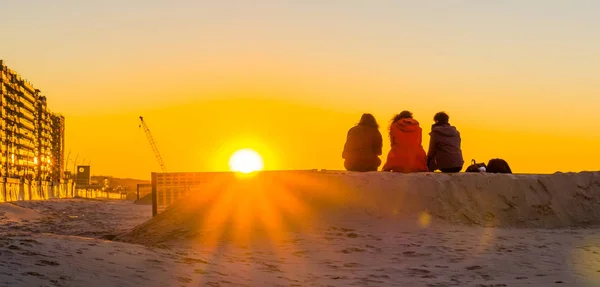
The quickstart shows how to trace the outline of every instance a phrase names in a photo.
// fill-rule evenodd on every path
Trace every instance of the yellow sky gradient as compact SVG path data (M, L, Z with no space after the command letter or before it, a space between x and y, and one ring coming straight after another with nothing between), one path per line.
M228 158L236 149L253 148L264 156L266 169L308 169L315 168L342 169L341 152L347 131L360 117L358 110L346 112L309 105L251 97L208 101L190 102L184 105L166 106L160 109L146 110L143 114L157 142L169 171L204 171L227 170ZM491 129L470 122L468 117L458 116L452 121L462 131L464 156L467 160L474 158L484 162L493 157L506 158L517 172L542 172L592 170L596 167L593 159L600 158L600 154L595 148L600 142L598 137L567 132L555 134L508 127ZM138 128L137 112L110 115L82 116L72 116L70 129L80 133L69 133L67 139L71 146L80 146L80 157L87 155L106 155L106 159L101 156L87 156L96 170L131 176L142 177L150 172L159 170L143 131ZM434 109L413 109L427 132ZM384 136L391 113L374 113L379 119ZM383 149L387 152L390 144L386 141ZM423 146L427 147L428 139L425 135Z
M264 156L266 169L343 169L341 153L347 130L356 123L364 111L375 114L385 138L390 117L405 109L411 110L424 129L424 148L434 113L443 110L448 112L462 134L465 160L486 161L497 156L507 160L515 172L542 173L598 169L600 136L600 69L598 19L593 12L600 8L596 2L508 1L485 3L478 1L383 1L369 4L359 1L301 1L297 3L225 1L180 1L176 7L163 1L126 2L109 0L95 4L63 0L52 3L40 1L34 8L17 1L1 2L0 11L7 11L0 24L11 28L3 36L0 58L47 95L50 108L67 116L67 154L92 163L92 173L125 177L149 178L150 172L160 170L137 118L144 115L170 171L210 171L227 169L229 155L239 148L254 148ZM30 22L18 16L28 12ZM390 148L386 140L384 154Z

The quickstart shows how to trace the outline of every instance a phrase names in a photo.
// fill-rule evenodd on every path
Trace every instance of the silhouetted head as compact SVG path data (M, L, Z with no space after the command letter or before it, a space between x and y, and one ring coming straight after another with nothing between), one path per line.
M401 119L408 118L413 118L413 114L409 111L407 111L405 110L395 116L392 120L392 124L396 122Z
M375 118L372 114L368 113L364 113L366 114L363 114L358 124L360 125L364 125L373 127L378 128L379 126Z
M391 126L397 122L402 119L408 118L412 119L413 118L413 114L409 111L405 110L400 113L394 116L390 124L389 130L390 129L391 131Z
M437 124L448 124L449 122L449 116L447 113L443 112L439 112L435 114L434 118L434 122Z

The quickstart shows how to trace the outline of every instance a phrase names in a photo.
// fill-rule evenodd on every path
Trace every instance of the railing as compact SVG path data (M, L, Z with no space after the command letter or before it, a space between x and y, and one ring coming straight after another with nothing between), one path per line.
M137 200L139 200L149 194L152 193L152 184L137 184L136 196Z
M45 181L40 182L35 180L31 181L23 179L11 178L0 178L0 202L6 202L28 200L43 200L61 198L77 198L75 197L88 198L117 199L124 200L127 194L116 192L110 192L94 189L77 189L73 181L67 181L56 183Z
M152 181L151 179L152 188L153 216L161 212L171 204L177 200L189 194L211 186L211 188L218 188L235 180L237 175L231 172L176 172L170 173L152 173ZM331 172L323 170L319 171L315 170L296 170L292 171L263 171L258 174L261 176L276 177L282 175L312 173L325 174Z

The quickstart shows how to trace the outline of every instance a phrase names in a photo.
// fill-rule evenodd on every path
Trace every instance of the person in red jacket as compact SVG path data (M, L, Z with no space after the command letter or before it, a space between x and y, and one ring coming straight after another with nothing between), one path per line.
M349 171L357 171L361 172L372 171L377 171L381 163L379 157L382 153L382 136L379 130L379 126L374 116L367 113L362 115L359 123L348 131L347 136L342 155L345 168Z
M422 130L418 122L413 117L412 113L408 111L404 111L394 117L390 126L389 134L391 143L391 149L388 154L386 163L384 164L383 171L389 171L406 173L417 172L424 172L428 171L427 164L427 158L422 143Z

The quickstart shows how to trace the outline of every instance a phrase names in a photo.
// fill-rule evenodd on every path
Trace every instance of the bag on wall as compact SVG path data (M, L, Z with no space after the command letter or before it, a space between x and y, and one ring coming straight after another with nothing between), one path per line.
M472 164L466 168L465 172L484 172L488 169L487 168L485 163L477 163L473 158L472 160ZM482 167L483 169L483 170L481 169Z
M491 159L488 163L487 168L487 172L492 173L507 173L512 174L512 171L510 167L506 161L502 159L497 158L495 159Z

